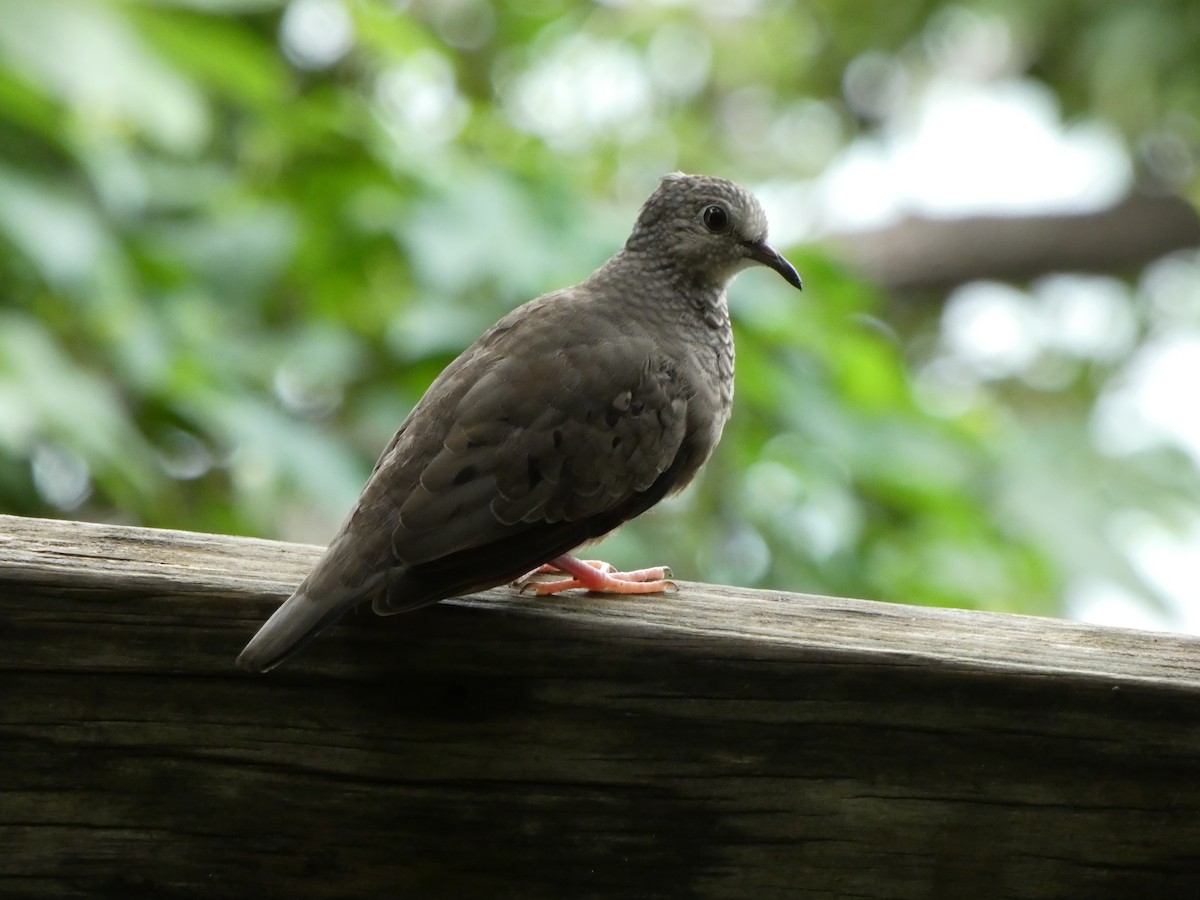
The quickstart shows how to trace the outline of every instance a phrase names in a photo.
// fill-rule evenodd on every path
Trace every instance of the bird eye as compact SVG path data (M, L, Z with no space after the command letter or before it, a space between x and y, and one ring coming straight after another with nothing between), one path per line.
M728 228L729 222L729 216L727 211L722 207L718 205L710 205L703 210L702 217L703 222L710 232L715 233L719 233L723 232Z

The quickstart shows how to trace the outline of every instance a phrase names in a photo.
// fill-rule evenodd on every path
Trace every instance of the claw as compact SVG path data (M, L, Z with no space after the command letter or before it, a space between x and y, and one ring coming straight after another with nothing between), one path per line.
M578 560L570 556L561 556L516 580L510 585L521 594L531 594L535 596L547 596L567 590L582 589L594 592L617 594L645 594L678 591L678 585L669 579L673 573L668 567L662 566L624 572L619 572L609 563L597 560ZM569 577L546 581L534 581L536 575L560 573Z

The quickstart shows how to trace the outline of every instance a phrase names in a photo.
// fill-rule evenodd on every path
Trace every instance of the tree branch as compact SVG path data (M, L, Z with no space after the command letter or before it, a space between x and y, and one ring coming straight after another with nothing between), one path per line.
M836 253L871 280L897 292L947 289L976 279L1026 280L1053 272L1120 272L1135 270L1172 251L1200 246L1200 217L1189 202L1175 195L1133 194L1111 208L1090 214L939 219L913 217L880 230L836 235L830 242Z

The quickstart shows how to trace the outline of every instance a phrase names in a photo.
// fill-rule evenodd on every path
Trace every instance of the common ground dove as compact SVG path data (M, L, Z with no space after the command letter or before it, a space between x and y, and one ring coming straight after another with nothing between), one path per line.
M540 297L507 314L440 374L388 444L351 513L311 572L245 647L237 662L248 670L269 671L356 605L368 599L382 616L412 610L453 596L502 585L549 563L565 577L547 585L526 578L516 584L540 594L576 587L620 593L651 593L671 586L666 568L624 573L567 554L605 535L689 483L714 450L732 408L734 351L725 291L732 276L756 262L770 267L798 289L802 283L794 268L766 243L768 222L754 196L726 179L679 174L666 175L644 205L626 245L584 282Z

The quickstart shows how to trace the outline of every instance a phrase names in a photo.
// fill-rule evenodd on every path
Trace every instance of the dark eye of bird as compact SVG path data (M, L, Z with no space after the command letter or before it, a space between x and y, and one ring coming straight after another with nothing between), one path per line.
M710 232L715 233L720 233L725 231L729 224L729 216L727 211L722 207L718 205L710 205L703 210L702 217L703 222Z

